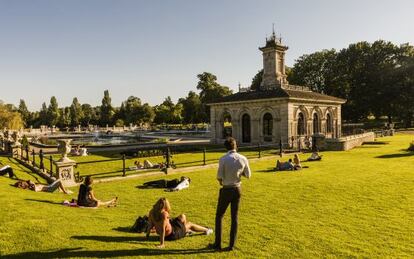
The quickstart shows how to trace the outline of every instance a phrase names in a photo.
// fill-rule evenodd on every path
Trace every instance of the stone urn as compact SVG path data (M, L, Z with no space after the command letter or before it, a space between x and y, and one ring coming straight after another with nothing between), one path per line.
M73 139L62 139L58 140L58 151L62 156L59 162L73 162L73 160L69 159L67 156L67 154L69 154L71 150L71 146L70 144L72 140Z
M20 135L18 131L14 131L12 135L13 144L16 145L20 145Z

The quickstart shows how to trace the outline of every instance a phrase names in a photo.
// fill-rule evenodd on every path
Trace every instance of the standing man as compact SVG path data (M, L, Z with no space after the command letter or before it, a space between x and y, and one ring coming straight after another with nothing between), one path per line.
M216 250L221 250L222 220L229 204L231 204L231 225L230 240L229 247L225 250L232 251L234 248L237 234L238 222L238 212L241 194L241 176L248 178L250 178L251 174L247 158L244 156L236 152L237 147L235 139L230 137L225 140L224 144L228 152L220 158L217 176L217 179L222 187L220 190L215 221L215 243L210 245L209 247Z

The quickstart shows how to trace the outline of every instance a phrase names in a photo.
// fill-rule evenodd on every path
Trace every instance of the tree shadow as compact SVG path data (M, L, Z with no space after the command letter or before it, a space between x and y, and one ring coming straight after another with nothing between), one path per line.
M398 158L405 157L414 156L414 152L406 151L403 153L389 154L377 156L374 158Z
M214 253L215 251L211 249L204 248L196 249L159 249L143 248L127 250L126 249L120 250L84 250L80 247L76 248L63 249L54 251L47 251L39 252L41 251L26 252L15 254L2 256L2 258L68 258L77 257L88 258L92 257L101 258L114 258L130 256L149 256L172 255L188 255Z

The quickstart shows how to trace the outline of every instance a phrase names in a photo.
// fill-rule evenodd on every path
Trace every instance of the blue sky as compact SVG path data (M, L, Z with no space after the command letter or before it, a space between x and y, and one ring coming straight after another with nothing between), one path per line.
M414 1L392 0L303 1L253 0L249 1L153 0L143 1L109 0L0 0L0 100L17 105L21 98L25 100L31 110L39 110L43 101L49 102L51 96L56 96L60 106L68 106L76 95L82 103L100 104L105 88L110 91L113 103L116 107L131 94L153 105L160 103L168 94L175 101L180 97L186 96L189 90L196 90L197 74L207 71L217 75L219 82L236 90L238 82L245 86L249 85L253 76L262 66L262 58L258 47L264 44L265 37L271 33L273 23L289 48L287 55L287 65L293 65L295 60L301 55L328 48L340 49L351 43L364 40L371 42L381 38L397 44L414 42Z

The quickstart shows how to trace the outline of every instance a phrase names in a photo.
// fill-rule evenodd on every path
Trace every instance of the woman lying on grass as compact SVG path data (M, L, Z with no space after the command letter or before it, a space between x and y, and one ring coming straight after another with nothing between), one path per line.
M20 180L13 185L18 188L27 189L32 190L36 192L53 192L59 189L65 194L69 194L73 193L69 190L66 190L60 180L59 178L52 183L48 185L38 184L36 184L30 180L24 181Z
M91 176L87 176L84 181L84 183L80 185L77 203L78 206L89 207L110 206L115 206L117 202L118 198L116 197L109 201L104 202L99 200L95 197L91 186L93 182L93 180Z
M214 232L213 230L187 221L186 216L182 214L172 220L170 217L171 208L169 202L166 198L160 198L154 205L149 214L149 222L150 224L147 231L147 239L151 233L155 228L155 232L160 236L160 245L156 246L162 249L165 245L164 242L166 240L171 241L180 239L186 236L187 233L196 232L202 232L208 235Z

